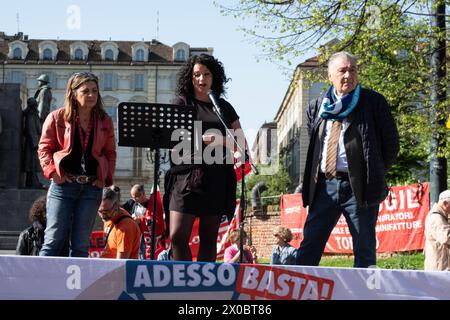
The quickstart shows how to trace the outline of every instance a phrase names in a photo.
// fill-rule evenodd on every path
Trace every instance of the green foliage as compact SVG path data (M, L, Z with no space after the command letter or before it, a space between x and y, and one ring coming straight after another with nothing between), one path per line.
M387 257L386 254L379 254L377 258L377 267L384 269L391 269L414 270L423 270L424 266L424 254L421 252L414 251L410 252L404 252L394 253ZM320 266L325 267L338 267L351 268L353 267L354 259L353 255L332 255L328 254L323 256L320 262ZM257 262L264 264L270 264L270 258L259 258Z
M412 251L414 252L405 252L395 253L390 256L386 256L380 253L377 258L377 267L384 269L394 269L417 270L423 270L424 266L424 254L421 252ZM320 264L320 266L329 267L353 267L354 260L352 255L327 255L322 257Z
M387 258L380 258L377 263L377 267L385 269L396 269L419 270L424 270L424 254L420 252L414 252L410 253L399 254L395 256Z
M278 170L272 174L263 174L265 172L261 166L258 166L258 171L262 173L258 175L251 175L247 176L246 181L246 198L248 203L250 203L252 194L251 193L252 189L257 183L262 182L266 184L267 190L261 193L261 197L271 197L269 198L262 198L262 205L279 205L279 195L283 194L288 193L290 184L290 178L286 170L283 166L279 166ZM240 197L240 185L238 184L237 196Z
M438 136L439 142L438 156L447 158L450 154L448 146L448 129L442 124L449 116L449 99L434 105L430 99L433 82L429 80L432 73L430 61L432 50L431 44L434 39L442 38L448 43L448 30L439 31L431 28L429 12L430 1L422 0L408 0L401 2L393 0L333 0L327 1L305 0L280 1L252 0L239 0L220 7L223 13L246 19L253 17L256 21L255 25L243 29L256 44L260 45L268 60L274 61L278 60L290 65L306 54L310 55L319 53L319 61L326 62L331 53L344 50L351 52L359 57L359 76L361 84L382 94L392 107L392 112L397 122L401 140L401 150L396 164L388 175L389 182L395 184L428 180L429 142L432 136ZM323 81L326 74L317 73L309 75L312 80ZM448 84L448 78L444 78L444 85Z

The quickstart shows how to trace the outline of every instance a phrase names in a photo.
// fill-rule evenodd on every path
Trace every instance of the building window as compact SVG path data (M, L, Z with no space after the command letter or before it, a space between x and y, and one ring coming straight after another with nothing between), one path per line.
M51 49L47 48L45 50L44 48L43 55L43 60L53 60L52 51Z
M141 62L143 62L145 58L144 57L144 50L142 49L138 49L136 52L136 61Z
M185 51L182 49L180 49L176 51L176 61L185 61L186 59L185 55Z
M22 59L22 49L20 48L15 48L13 52L13 59L18 60Z
M107 114L112 118L114 125L116 125L117 119L117 108L113 106L106 106L104 108Z
M105 52L105 60L108 61L113 61L114 59L114 55L113 50L109 49L108 48Z
M135 91L144 91L144 74L136 74L135 77Z
M22 72L18 71L12 71L11 74L11 80L10 78L11 83L13 83L22 84L23 82L24 77Z
M75 51L75 60L84 60L83 53L82 49L78 48Z
M112 91L113 89L113 74L111 73L105 73L104 76L104 82L103 89L107 91Z

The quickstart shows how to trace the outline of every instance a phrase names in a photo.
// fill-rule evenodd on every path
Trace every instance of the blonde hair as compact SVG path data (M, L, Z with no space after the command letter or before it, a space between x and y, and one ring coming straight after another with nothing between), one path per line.
M288 243L289 242L294 238L290 229L283 226L279 226L275 228L274 235L279 235L284 241Z
M99 89L98 81L98 77L94 74L90 72L77 72L72 75L69 79L67 85L64 100L64 120L71 122L76 118L78 105L76 100L75 91L82 85L87 82L91 81L96 83L97 89ZM103 103L99 90L98 95L97 104L93 107L93 112L98 114L102 120L107 115L103 107Z

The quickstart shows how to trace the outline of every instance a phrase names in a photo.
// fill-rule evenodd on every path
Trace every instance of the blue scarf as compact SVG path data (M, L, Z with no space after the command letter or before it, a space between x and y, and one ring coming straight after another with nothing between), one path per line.
M333 85L328 89L320 107L319 114L321 118L326 119L337 119L341 120L347 117L353 110L356 106L359 100L360 94L360 85L358 84L354 90L340 98L337 98L334 93L334 89Z

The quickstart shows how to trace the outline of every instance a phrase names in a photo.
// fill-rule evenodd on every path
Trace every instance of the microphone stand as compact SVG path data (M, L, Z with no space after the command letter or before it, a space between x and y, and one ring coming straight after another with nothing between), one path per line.
M240 263L244 262L243 261L244 252L243 245L243 241L244 221L246 208L245 189L245 164L249 159L247 152L242 147L238 142L235 137L225 123L220 108L216 99L213 92L211 90L208 94L213 104L213 108L219 119L223 125L226 131L227 136L229 136L234 142L241 154L244 158L244 160L241 164L241 185L240 208L239 220L240 236L240 244L239 248L240 252ZM253 172L257 173L257 169L251 162L250 164Z
M156 238L155 231L156 233L157 201L157 189L158 187L160 163L159 164L160 158L160 151L159 147L154 149L155 153L154 169L153 198L153 208L151 224L151 243L150 260L156 260L155 258L156 244Z
M240 263L244 262L243 261L244 251L244 244L243 246L244 240L244 221L246 209L245 188L245 165L246 159L245 159L243 163L241 165L241 187L240 208L240 217L239 215L240 223ZM248 158L247 157L247 153L245 153L245 158Z

